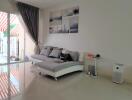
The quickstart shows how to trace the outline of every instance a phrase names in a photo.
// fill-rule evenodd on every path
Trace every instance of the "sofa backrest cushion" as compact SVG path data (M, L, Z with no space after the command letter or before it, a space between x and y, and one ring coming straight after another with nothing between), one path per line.
M51 52L53 48L54 47L47 46L45 47L43 47L40 53L40 55L49 56L49 55Z
M49 55L49 57L55 58L59 58L62 51L62 49L60 48L55 47L54 49L53 47L53 49Z

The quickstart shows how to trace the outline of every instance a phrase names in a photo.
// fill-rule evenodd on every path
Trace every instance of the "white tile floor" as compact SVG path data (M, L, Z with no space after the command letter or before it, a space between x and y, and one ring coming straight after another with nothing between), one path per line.
M11 98L11 100L132 100L132 84L124 84L120 85L112 83L109 79L101 77L94 79L88 76L84 73L81 73L79 72L62 77L57 81L56 81L52 78L41 76L34 74L31 70L31 63L26 63L24 68L24 64L19 64L19 69L21 70L19 75L20 87L21 94L18 94L18 95Z
M23 100L131 100L132 98L132 86L130 85L125 85L127 84L121 85L113 84L111 81L104 78L92 79L86 75L82 73L78 73L71 76L68 76L59 80L58 82L55 81L50 79L39 77L36 78L36 79L27 92L25 93L24 98Z

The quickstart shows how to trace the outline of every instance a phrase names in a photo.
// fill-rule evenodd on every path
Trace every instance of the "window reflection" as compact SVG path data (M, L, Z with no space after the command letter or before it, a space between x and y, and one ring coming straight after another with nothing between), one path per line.
M5 65L1 65L0 68L0 100L14 100L14 98L18 96L22 96L25 90L28 89L28 88L31 84L36 76L35 72L31 71L33 70L33 64L32 66L31 62L26 62L24 63L13 64ZM35 68L34 70L36 70Z
M10 96L14 96L18 94L20 92L19 85L19 66L15 65L3 65L5 66L0 66L0 100L2 100L6 99ZM10 72L8 72L9 70L10 67Z

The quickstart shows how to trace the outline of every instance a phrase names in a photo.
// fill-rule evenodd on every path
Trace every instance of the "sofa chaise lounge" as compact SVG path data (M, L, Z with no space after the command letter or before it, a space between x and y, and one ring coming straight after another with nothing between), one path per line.
M42 74L49 75L55 78L56 81L58 77L72 72L79 71L83 71L83 66L82 62L79 61L79 52L77 52L66 50L62 48L54 47L50 46L46 46L42 48L40 53L38 54L33 55L31 56L31 60L36 64L38 71L42 73Z

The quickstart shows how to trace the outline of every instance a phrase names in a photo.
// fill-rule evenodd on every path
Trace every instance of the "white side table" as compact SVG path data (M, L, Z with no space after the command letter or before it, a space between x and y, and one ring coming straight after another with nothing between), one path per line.
M97 76L97 61L101 58L100 54L93 55L95 54L91 53L88 53L85 57L85 63L86 73L91 76Z
M87 69L87 74L91 76L97 76L97 59L95 58L91 59L93 60L88 60Z

